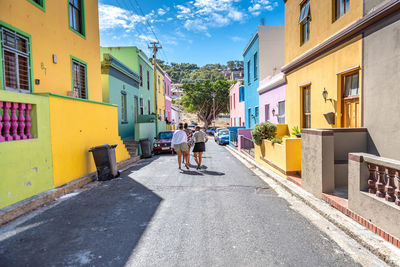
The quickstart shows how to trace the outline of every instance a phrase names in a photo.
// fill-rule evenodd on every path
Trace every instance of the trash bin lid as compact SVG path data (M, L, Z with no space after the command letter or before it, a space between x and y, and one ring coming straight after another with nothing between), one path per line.
M89 152L95 151L96 150L109 149L110 147L110 145L106 144L103 145L90 148Z

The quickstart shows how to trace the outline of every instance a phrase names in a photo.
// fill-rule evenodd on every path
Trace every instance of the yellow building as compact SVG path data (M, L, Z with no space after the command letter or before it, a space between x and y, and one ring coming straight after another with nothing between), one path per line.
M117 106L102 103L98 5L98 0L53 1L45 0L1 0L0 5L0 73L0 103L5 103L0 109L8 112L8 102L11 107L11 127L5 127L0 133L0 156L0 169L17 168L21 170L18 176L13 177L13 172L6 172L15 185L9 189L10 183L0 185L5 190L9 192L6 197L0 189L0 207L7 205L48 189L48 179L52 179L50 185L57 187L96 171L92 155L88 152L91 147L104 144L119 144L116 151L117 161L128 160L129 155L118 134ZM38 152L47 153L47 144L49 148L47 156L38 162ZM24 191L24 183L31 185L36 190ZM27 131L31 131L29 140L20 140ZM30 129L26 129L27 121L28 116ZM11 151L13 157L3 151ZM17 113L18 121L13 119ZM31 109L24 109L29 105ZM23 181L27 177L31 178Z
M363 17L363 0L344 1L336 0L305 0L301 1L287 0L285 4L285 65L281 70L286 74L287 80L286 102L287 106L287 122L290 128L297 125L301 128L327 128L358 127L362 125L361 111L362 65L362 35L351 36L347 34L356 21Z
M155 96L156 98L156 104L155 110L157 110L157 114L159 121L165 121L166 116L165 111L165 87L164 72L162 68L157 64L156 65L156 78L155 82L156 86Z

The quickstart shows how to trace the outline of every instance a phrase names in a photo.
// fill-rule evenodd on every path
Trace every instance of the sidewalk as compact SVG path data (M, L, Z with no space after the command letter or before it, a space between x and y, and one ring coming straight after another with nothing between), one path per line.
M253 159L239 152L228 146L227 149L228 150L268 184L272 186L276 190L283 190L307 205L352 238L391 266L400 266L400 249L389 243L379 236L375 234L331 206L327 203L315 197L292 181L285 179L258 163Z

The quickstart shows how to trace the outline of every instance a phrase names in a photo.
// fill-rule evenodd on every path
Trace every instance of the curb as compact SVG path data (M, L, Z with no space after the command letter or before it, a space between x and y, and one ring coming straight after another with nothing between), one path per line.
M270 178L286 191L294 196L318 213L364 247L391 266L400 266L400 250L393 245L382 238L371 232L366 228L344 214L332 207L327 203L322 200L317 198L300 187L276 174L263 166L254 160L237 151L230 147L225 147L228 151L246 161L255 168L259 170L269 178Z
M72 181L60 187L51 189L26 199L6 207L0 210L0 226L5 224L36 209L41 207L51 202L55 199L67 194L92 182L97 179L97 174L98 173L94 172L89 174L78 179ZM140 156L136 156L129 159L117 163L118 169L120 170L140 160Z

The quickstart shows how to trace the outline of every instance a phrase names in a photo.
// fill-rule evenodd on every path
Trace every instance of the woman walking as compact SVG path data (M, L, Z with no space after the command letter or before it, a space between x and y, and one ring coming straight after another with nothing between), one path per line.
M206 133L202 132L199 125L195 127L195 132L191 140L191 143L194 143L194 146L193 151L195 160L198 166L197 167L198 170L200 170L202 165L202 155L205 150L205 144L208 140Z
M178 130L174 131L173 137L171 141L171 146L175 148L174 149L178 156L178 163L179 169L181 169L181 165L182 157L182 155L184 160L186 156L187 158L187 153L189 153L189 148L187 142L187 136L184 130L183 129L183 124L179 122ZM185 163L185 167L189 170L189 167L187 163Z

